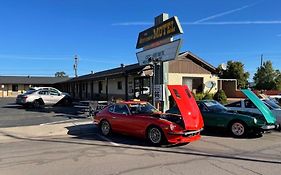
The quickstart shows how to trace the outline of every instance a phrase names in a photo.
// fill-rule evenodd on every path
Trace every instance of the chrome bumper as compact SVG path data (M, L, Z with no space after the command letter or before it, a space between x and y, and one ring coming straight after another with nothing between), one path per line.
M202 131L203 131L203 128L199 129L201 130L190 131L178 132L170 132L167 134L174 135L181 135L186 137L191 136L192 136L196 135Z
M276 128L278 126L274 125L265 125L261 127L261 129L266 130L271 130Z

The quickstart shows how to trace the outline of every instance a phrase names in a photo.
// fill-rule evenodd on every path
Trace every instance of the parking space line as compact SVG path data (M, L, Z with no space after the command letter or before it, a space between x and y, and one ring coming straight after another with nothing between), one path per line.
M121 146L121 145L116 143L109 139L99 134L96 134L96 135L104 140L109 142L111 144L115 146Z
M4 107L21 107L23 105L13 104L6 104L8 105L4 105Z
M75 121L79 119L69 119L67 120L59 121L44 123L40 124L40 126L46 125L57 124L66 122Z

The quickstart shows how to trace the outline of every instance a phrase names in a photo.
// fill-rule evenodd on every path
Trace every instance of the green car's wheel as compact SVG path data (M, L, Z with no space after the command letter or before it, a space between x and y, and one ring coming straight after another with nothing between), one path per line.
M230 129L229 127L231 134L235 137L244 137L246 135L247 131L247 127L243 122L239 121L235 121L230 124Z

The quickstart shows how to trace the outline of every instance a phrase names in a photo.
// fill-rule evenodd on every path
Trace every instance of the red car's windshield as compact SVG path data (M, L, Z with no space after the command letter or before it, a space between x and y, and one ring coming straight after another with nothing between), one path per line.
M133 104L128 104L128 106L132 114L149 114L158 113L159 111L153 106L149 103L135 103Z

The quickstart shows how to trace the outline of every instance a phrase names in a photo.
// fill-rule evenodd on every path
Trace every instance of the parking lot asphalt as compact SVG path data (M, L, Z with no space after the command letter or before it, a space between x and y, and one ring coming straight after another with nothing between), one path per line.
M190 143L186 145L164 145L160 147L154 147L150 145L144 140L118 134L114 134L108 137L102 136L97 127L93 125L90 119L85 117L85 113L82 113L81 109L75 109L62 107L46 108L36 111L25 109L15 105L13 99L0 100L0 174L10 175L11 174L26 174L30 175L34 174L74 174L98 174L118 175L135 174L201 174L208 174L212 175L225 174L229 174L233 175L240 174L260 174L273 175L280 174L281 170L281 132L274 131L270 133L266 133L261 136L253 136L246 138L234 138L222 131L206 131L202 133L202 138L198 141ZM14 117L11 121L8 117Z
M20 105L15 104L15 98L0 98L0 128L7 127L23 126L38 125L46 123L66 122L74 120L85 120L87 116L83 108L74 106L68 107L62 106L46 107L38 109L26 108L25 108Z
M89 123L82 124L77 123L67 127L67 135L54 136L48 137L24 137L11 134L7 136L14 138L11 142L0 143L0 172L8 175L13 174L49 174L106 174L110 175L117 174L200 174L208 174L212 175L223 174L262 174L273 175L280 174L281 168L281 132L274 132L265 134L261 137L239 139L219 134L207 135L203 135L199 141L193 142L186 145L179 145L156 147L150 146L143 140L132 137L116 134L109 137L105 137L100 134L97 127ZM34 132L41 130L40 127L33 126ZM61 127L66 125L58 124L50 124L56 127Z

